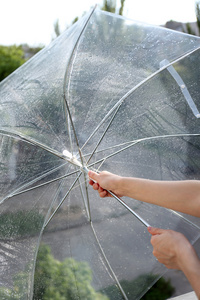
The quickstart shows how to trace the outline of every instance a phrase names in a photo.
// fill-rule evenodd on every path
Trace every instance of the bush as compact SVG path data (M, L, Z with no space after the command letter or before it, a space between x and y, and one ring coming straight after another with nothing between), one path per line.
M99 300L109 300L106 296L102 294L95 291L91 285L92 277L92 272L87 263L85 262L79 262L74 259L70 258L66 258L63 262L56 260L51 253L50 248L44 244L40 246L37 258L35 273L34 289L34 293L33 300L72 300L76 299Z
M145 274L140 276L134 280L130 281L124 280L120 282L121 285L128 297L128 299L137 299L142 296L141 295L141 287L147 288L145 287L150 286L151 286L152 282L157 279L157 275L151 274ZM166 281L163 277L161 279L157 281L141 299L142 300L164 300L172 296L173 292L174 294L174 289L171 284L169 280ZM104 290L106 294L111 299L120 300L121 298L118 293L114 295L113 290L113 286L110 286Z
M36 264L34 282L33 300L73 300L77 299L98 300L109 300L107 296L95 291L91 284L92 278L92 272L87 263L85 262L79 262L71 258L67 258L62 262L55 259L51 253L49 246L42 244L39 249ZM4 287L0 287L0 299L5 300L26 300L28 291L30 287L30 277L32 273L32 269L27 265L25 268L24 272L20 272L13 277L13 288L11 289Z
M21 46L17 46L13 45L14 46L0 46L0 82L15 70L19 67L25 62L23 49L22 48Z
M23 211L11 212L5 213L0 216L0 238L12 239L15 238L24 237L30 235L34 235L40 231L42 226L44 222L44 216L36 211L35 210L31 210L29 211Z

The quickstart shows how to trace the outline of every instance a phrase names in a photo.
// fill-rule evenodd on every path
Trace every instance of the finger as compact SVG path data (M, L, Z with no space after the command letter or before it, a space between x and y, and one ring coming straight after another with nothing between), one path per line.
M167 255L164 255L160 252L154 249L152 253L154 256L155 258L156 256L157 261L158 261L163 264L169 264L170 260L170 258L168 257L165 256Z
M149 227L147 228L149 233L153 235L157 235L161 234L166 230L163 229L151 227Z
M97 182L99 177L99 173L98 175L96 172L89 170L88 175L91 180L92 178L92 180Z
M100 193L104 191L105 191L102 187L98 185L98 192Z
M99 196L102 198L107 197L108 196L108 192L106 190L102 190L104 191L99 192Z
M100 187L98 183L93 183L93 189L98 191Z
M179 269L178 265L174 262L168 259L161 257L157 257L157 261L165 266L166 268L171 269Z
M104 197L108 196L108 191L104 189L103 189L100 185L98 190L100 197Z
M94 183L94 181L93 180L89 180L89 183L92 187Z

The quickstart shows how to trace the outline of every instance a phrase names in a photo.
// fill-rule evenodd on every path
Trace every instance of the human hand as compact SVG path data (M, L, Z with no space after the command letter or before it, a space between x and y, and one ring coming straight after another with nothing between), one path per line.
M122 191L120 188L120 181L121 177L112 173L105 171L103 171L100 173L99 174L90 170L88 173L88 175L90 179L89 183L93 188L93 189L98 191L100 197L112 197L112 195L106 190L109 190L119 197L123 196Z
M153 247L153 254L157 259L160 263L164 264L167 268L171 269L175 269L182 270L185 264L188 260L188 256L192 256L194 251L193 248L189 242L184 235L178 232L171 230L167 230L150 227L148 227L148 232L152 235L151 239L151 243Z

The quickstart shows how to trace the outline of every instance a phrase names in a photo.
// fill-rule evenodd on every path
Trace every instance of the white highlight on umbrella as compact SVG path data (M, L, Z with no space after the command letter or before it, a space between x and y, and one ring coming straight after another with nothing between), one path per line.
M73 155L66 149L64 150L63 151L63 155L67 160L67 161L76 166L80 168L82 172L86 173L87 175L89 171L89 170L86 166L82 165L80 161L76 158L77 157Z
M66 157L69 162L81 168L83 167L82 165L75 156L73 156L66 148L63 152L64 157Z

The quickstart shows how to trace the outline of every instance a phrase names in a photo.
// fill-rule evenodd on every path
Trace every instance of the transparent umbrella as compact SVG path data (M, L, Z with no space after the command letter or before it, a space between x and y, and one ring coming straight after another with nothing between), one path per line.
M200 99L199 74L200 64L199 60L200 38L141 23L98 10L92 10L48 46L36 55L0 84L0 118L1 160L0 183L1 190L0 223L0 235L1 241L0 264L1 272L0 291L1 299L32 299L35 263L41 240L51 246L54 256L61 261L68 258L72 268L63 273L62 280L66 280L65 289L59 290L59 283L51 282L48 291L44 291L44 299L50 299L53 287L57 294L52 299L140 299L163 274L167 270L153 258L150 237L146 229L148 225L180 231L193 243L199 238L199 220L172 211L126 198L121 200L116 198L102 199L88 186L87 169L100 171L104 169L122 175L164 180L198 179L200 164L199 152L200 126L199 121Z

